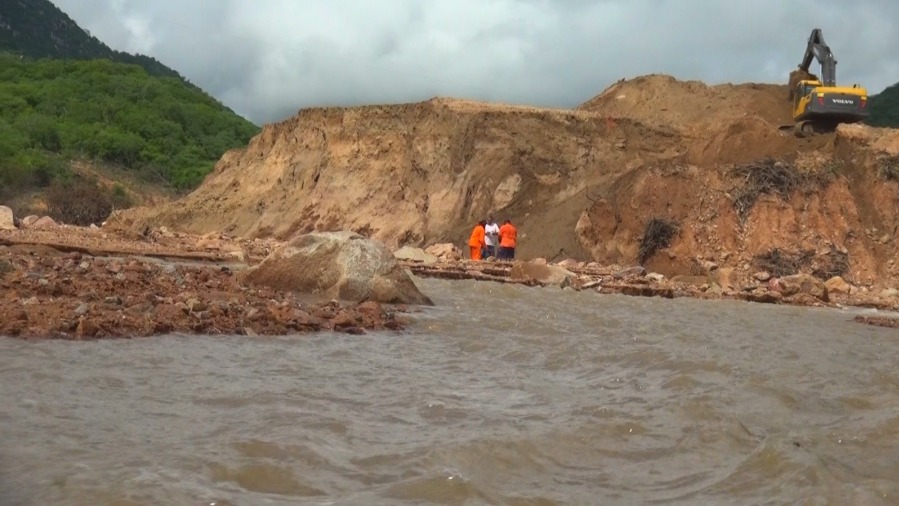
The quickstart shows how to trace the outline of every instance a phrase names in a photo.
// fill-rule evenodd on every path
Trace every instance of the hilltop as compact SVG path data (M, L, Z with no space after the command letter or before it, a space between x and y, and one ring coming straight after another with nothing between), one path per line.
M182 76L176 71L166 66L154 58L143 55L136 55L114 50L81 28L68 16L48 0L4 0L0 6L0 50L17 54L30 58L74 59L78 60L107 59L114 62L139 65L152 76L176 78L183 81Z

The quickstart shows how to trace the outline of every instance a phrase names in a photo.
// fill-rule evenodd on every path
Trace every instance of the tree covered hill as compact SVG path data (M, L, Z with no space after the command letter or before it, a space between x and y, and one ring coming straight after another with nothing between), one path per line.
M83 224L104 219L113 206L118 207L125 201L121 186L114 187L85 179L78 167L109 167L130 180L141 181L138 192L154 193L164 186L184 190L195 188L226 150L245 145L259 129L158 61L143 55L133 55L112 49L88 33L48 0L0 0L0 202L24 211L33 210L32 202L60 211L53 217ZM80 198L79 206L73 205L72 198Z
M226 150L243 145L259 130L256 126L232 112L197 88L185 86L179 78L150 76L142 67L103 60L31 60L8 54L0 54L0 184L7 186L45 184L66 171L66 159L85 158L117 164L134 171L160 177L178 188L188 189L197 185Z
M89 59L105 58L112 61L141 65L150 75L181 78L178 72L164 65L155 59L144 55L134 55L114 50L82 29L68 16L48 0L1 0L0 5L0 50L35 58Z
M880 93L871 97L869 101L870 115L866 123L873 126L899 128L899 82L888 87Z

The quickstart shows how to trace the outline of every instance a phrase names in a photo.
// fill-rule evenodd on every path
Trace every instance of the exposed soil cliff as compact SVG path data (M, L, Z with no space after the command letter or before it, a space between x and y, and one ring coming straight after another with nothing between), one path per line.
M802 139L779 133L777 126L790 121L787 86L752 84L710 86L654 75L619 82L575 110L556 110L440 99L415 104L302 110L292 119L265 127L246 149L227 153L199 189L174 204L122 213L113 220L130 227L168 226L195 233L219 231L242 236L286 239L300 231L350 229L397 246L451 241L462 245L473 223L491 213L499 219L510 218L520 226L520 257L577 258L624 264L636 263L646 226L654 219L670 220L678 229L668 248L644 258L647 266L670 275L723 266L746 276L773 252L787 254L804 270L815 270L823 260L837 258L847 274L861 284L893 275L896 201L899 191L888 170L899 149L899 132L861 127L841 128L838 133ZM787 167L787 186L760 189L749 165L778 174Z

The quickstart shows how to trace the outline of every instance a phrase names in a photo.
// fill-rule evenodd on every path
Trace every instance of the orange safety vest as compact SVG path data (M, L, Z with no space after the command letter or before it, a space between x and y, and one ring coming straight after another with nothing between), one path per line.
M508 223L501 226L499 234L500 236L500 246L508 248L515 248L517 241L517 228L510 223Z
M485 231L484 227L479 224L475 226L473 230L469 239L468 244L471 247L475 247L479 248L485 246Z

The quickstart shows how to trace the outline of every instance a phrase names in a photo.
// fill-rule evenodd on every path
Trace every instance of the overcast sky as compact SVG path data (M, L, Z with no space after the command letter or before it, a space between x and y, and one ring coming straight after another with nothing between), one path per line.
M837 84L862 83L873 95L899 80L899 0L286 0L51 0L85 29L114 49L153 56L255 123L264 124L287 118L303 107L408 102L443 96L560 107L577 106L619 79L664 72L680 79L699 79L711 84L749 81L783 83L802 58L811 28L820 27L837 60Z

